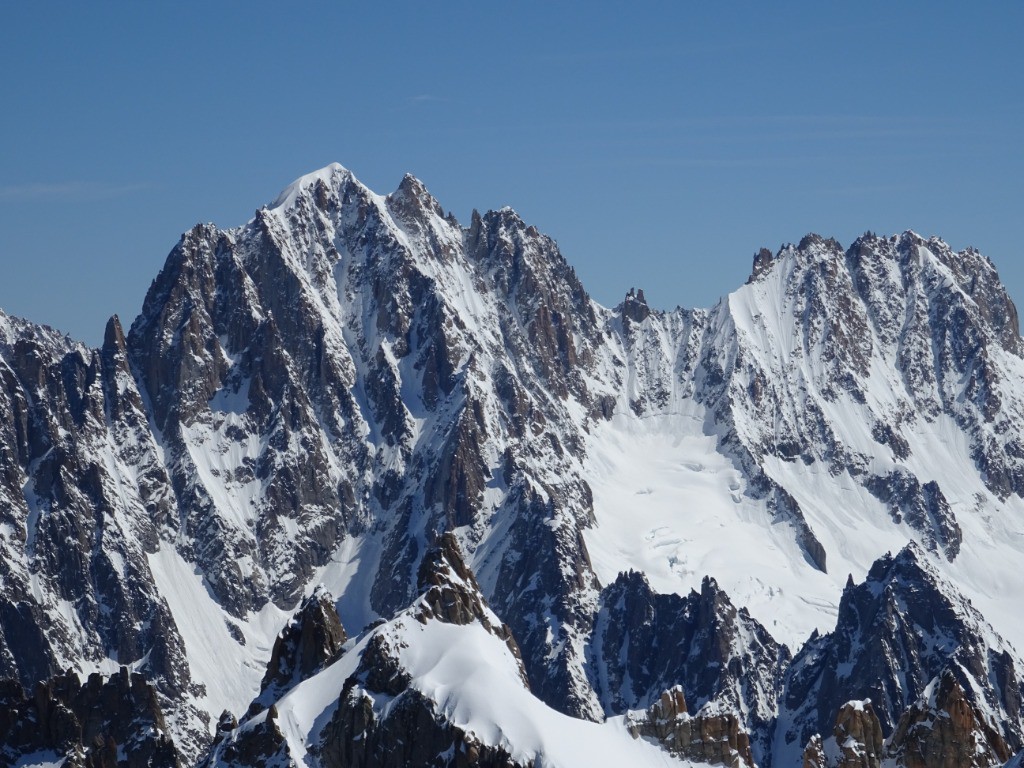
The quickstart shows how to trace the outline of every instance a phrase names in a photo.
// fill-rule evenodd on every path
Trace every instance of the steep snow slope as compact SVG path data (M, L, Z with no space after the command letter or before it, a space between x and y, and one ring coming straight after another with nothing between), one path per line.
M217 744L208 762L212 766L232 765L258 748L265 761L322 768L361 763L386 744L390 722L400 723L390 736L406 743L391 758L406 765L452 764L459 758L472 765L471 751L487 764L526 766L564 766L598 764L667 766L681 764L652 743L631 735L622 716L599 724L566 716L546 706L529 692L518 648L500 619L486 605L474 576L464 563L456 537L449 532L427 551L417 577L421 594L410 607L346 645L340 658L285 693L270 709L258 710ZM313 626L296 626L297 633L310 634Z
M363 637L344 657L322 673L300 684L276 704L278 724L287 743L287 754L301 765L320 766L319 758L309 753L309 746L322 743L322 731L334 714L346 680L355 675L363 652L374 637L383 636L400 651L397 661L413 681L412 686L434 704L439 714L452 725L474 735L479 742L508 750L514 760L523 764L556 767L584 765L675 766L682 764L651 743L630 737L621 716L600 724L572 718L547 707L523 687L516 662L503 643L478 625L458 626L432 621L423 624L405 614ZM387 714L392 697L377 694L373 706L381 717ZM255 728L265 722L266 712L244 727Z
M703 409L694 404L688 414L655 414L641 419L617 413L609 422L593 429L587 443L588 460L583 471L594 493L595 524L584 534L598 580L609 585L621 571L636 570L645 574L657 592L683 594L699 587L703 578L711 574L738 604L745 606L779 639L795 649L816 629L827 630L834 622L838 596L846 575L825 574L808 564L788 524L776 524L765 504L746 495L748 483L737 465L716 451L717 436L706 434ZM881 540L881 553L895 539Z
M699 587L702 577L712 574L739 605L745 605L779 640L796 649L813 631L828 632L834 624L839 597L849 574L862 579L874 561L916 539L914 532L894 522L887 508L847 472L834 477L826 470L769 460L764 465L794 497L829 554L828 572L821 572L806 560L789 526L777 524L763 502L750 498L746 479L734 463L714 450L717 437L707 434L702 408L688 415L654 415L639 419L621 415L593 430L587 441L588 460L583 471L594 493L595 524L584 533L595 571L602 585L611 583L619 572L632 569L645 573L657 591L683 594ZM1017 496L1004 500L992 497L977 474L964 470L972 464L964 437L947 419L907 434L914 453L914 474L924 481L939 480L965 538L956 560L942 567L1005 638L1024 648L1024 622L1010 604L1019 585L1016 565L1024 555L1024 508ZM878 459L873 466L889 468L893 463Z

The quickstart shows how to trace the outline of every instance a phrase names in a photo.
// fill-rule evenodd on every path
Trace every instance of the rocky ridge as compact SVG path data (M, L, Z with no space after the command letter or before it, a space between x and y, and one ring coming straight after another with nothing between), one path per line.
M738 768L742 765L753 766L754 762L749 743L749 735L740 728L737 716L730 713L726 714L690 716L682 689L678 686L664 692L645 712L645 716L630 723L630 732L637 738L642 736L655 739L671 754L700 763Z
M301 605L287 625L277 636L260 688L260 695L250 707L250 711L264 709L286 693L299 683L315 674L337 659L342 654L347 635L337 614L332 596L321 585Z
M993 723L968 697L953 673L946 670L937 681L933 681L920 700L904 712L888 743L887 752L899 765L911 768L966 766L973 768L1005 764L1011 756L1010 747Z
M746 739L754 741L754 754L760 762L771 753L769 731L777 715L777 695L791 657L788 647L778 644L765 629L742 608L737 610L712 578L704 578L700 591L684 596L655 594L641 572L624 573L603 591L592 643L593 668L601 672L595 683L608 715L659 706L665 711L650 717L673 719L672 708L680 714L690 711L684 704L689 701L696 715L738 717ZM677 682L668 699L661 688L668 679Z
M72 672L37 683L30 695L14 681L4 681L0 686L0 756L10 765L26 754L46 755L65 759L63 764L71 768L179 768L178 752L168 732L156 691L146 679L123 668L118 674L106 679L98 674L91 675L84 683Z
M837 711L841 722L858 723L856 740L878 765L883 755L881 736L891 739L890 750L905 762L926 748L921 745L933 738L941 744L928 759L950 759L950 764L967 765L947 753L967 740L980 746L978 760L994 755L1005 762L1010 752L1024 748L1021 729L1021 660L989 626L969 603L945 582L916 545L910 545L897 555L877 561L862 584L848 584L840 604L836 628L831 634L812 637L795 656L787 672L776 735L776 759L789 754L792 761L813 740L834 732L839 747L847 740L831 722ZM951 724L959 737L951 739L946 724L953 709L958 714ZM848 704L851 693L866 706ZM914 725L923 723L922 733L914 735Z

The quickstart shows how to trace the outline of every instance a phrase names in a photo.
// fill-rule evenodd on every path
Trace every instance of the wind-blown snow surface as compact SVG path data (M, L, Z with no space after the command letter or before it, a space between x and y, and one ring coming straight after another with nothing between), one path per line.
M594 493L595 525L584 533L595 570L602 584L610 584L618 573L631 569L644 572L657 592L684 594L700 587L701 578L711 574L738 605L745 606L779 640L797 649L815 629L823 633L833 629L839 597L849 575L860 581L877 558L900 549L909 538L876 498L846 473L834 477L822 469L767 460L766 467L795 497L830 556L826 574L807 563L788 526L772 520L763 503L746 495L747 483L735 464L715 450L716 436L706 434L704 415L699 407L687 414L634 417L622 414L594 429L588 440L585 475ZM1024 505L1017 496L1004 500L993 497L976 474L964 470L972 464L962 433L945 418L907 435L914 451L913 472L924 481L939 480L964 532L964 544L956 560L941 569L1015 647L1024 647L1024 617L1010 605L1022 585L1017 566L1024 554ZM877 473L893 463L875 458L871 469Z
M517 762L553 768L588 765L645 766L678 766L691 764L672 757L655 745L632 737L620 716L599 724L569 717L544 705L522 685L517 664L504 643L477 623L461 626L432 621L424 623L405 615L365 636L335 664L294 688L277 703L279 725L287 741L289 756L312 767L318 765L316 757L307 752L308 745L320 743L321 731L333 715L345 680L356 673L361 654L374 634L385 633L401 648L400 660L403 668L413 677L413 687L428 697L451 724L475 735L482 743L506 748ZM379 695L374 708L386 715L390 702L389 696ZM248 725L257 727L265 718L257 717Z
M644 573L656 592L685 594L698 589L706 575L715 577L737 605L745 606L779 640L797 648L815 628L826 631L834 624L836 608L845 577L824 574L807 565L789 527L773 523L764 505L746 496L746 481L733 462L715 450L716 436L705 434L703 409L695 406L690 413L674 415L655 414L643 419L620 414L591 432L585 474L594 493L595 525L584 534L596 573L602 584L610 584L620 572L633 569Z
M209 593L200 574L173 549L167 546L149 557L150 566L161 595L167 602L183 638L190 669L193 675L205 688L205 695L198 703L207 712L239 711L239 702L252 700L264 675L275 637L290 615L269 602L260 613L248 616L243 622L227 615ZM237 638L240 633L245 642L240 643Z
M32 379L35 358L17 340L32 337L61 373L70 400L93 408L54 425L49 443L25 446L0 497L16 513L0 523L11 580L47 611L66 639L47 660L86 671L149 663L83 627L82 606L131 623L137 617L109 608L106 577L86 576L97 594L64 595L34 539L69 501L50 488L67 454L79 461L65 474L93 478L113 535L85 532L119 579L152 585L140 601L165 609L188 666L167 689L215 719L223 709L242 714L256 694L276 636L303 597L325 582L350 636L408 606L419 557L438 532L455 529L488 601L517 637L535 696L514 692L509 713L488 707L474 681L455 681L461 668L500 688L501 659L489 672L470 629L429 629L421 654L405 657L425 691L478 732L561 765L562 735L582 749L639 750L615 719L600 726L559 715L604 716L586 651L602 589L624 570L641 570L657 592L686 594L708 576L778 639L797 650L814 630L831 631L848 574L861 581L874 561L913 540L1012 646L1024 649L1024 618L1013 601L1024 587L1024 445L1024 367L1014 311L986 258L908 233L890 238L863 237L848 252L815 236L757 259L750 281L708 310L654 312L634 293L612 310L591 301L554 244L508 209L478 216L464 229L410 176L391 196L376 195L336 163L298 180L245 226L225 231L203 224L181 238L125 342L117 324L100 351L90 351L0 314L1 375L20 384L10 410L56 398ZM295 749L311 733L348 661L285 697Z

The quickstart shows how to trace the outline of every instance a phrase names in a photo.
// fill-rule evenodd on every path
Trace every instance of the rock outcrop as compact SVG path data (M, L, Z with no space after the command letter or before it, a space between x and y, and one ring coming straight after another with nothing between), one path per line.
M83 684L73 672L37 684L30 695L14 680L0 681L0 756L9 764L16 763L20 755L38 752L51 754L64 760L68 768L180 768L177 749L169 735L155 688L142 676L124 669L107 679L95 673Z
M802 768L830 768L824 751L824 747L822 738L819 734L815 734L810 739L804 749L802 756Z
M988 716L977 720L993 730L992 741L982 738L980 745L1006 743L1008 753L1021 744L1020 711L1021 691L1019 663L966 599L952 588L928 561L922 549L914 545L877 561L862 584L854 585L851 578L840 603L835 632L811 638L796 655L787 673L775 742L776 758L792 755L793 761L813 734L831 732L830 712L845 712L864 732L854 740L863 745L866 755L882 756L875 743L897 731L901 718L910 717L909 722L926 722L929 718L913 714L949 669L958 669L959 684L952 689L943 688L948 699L955 692L962 694L967 708L984 709ZM877 735L863 724L874 717L881 726ZM861 711L845 702L871 700ZM934 738L941 740L946 728L935 726Z
M770 739L765 738L777 712L777 694L791 656L787 647L779 644L744 608L737 609L712 577L703 579L700 591L691 591L687 596L655 594L642 573L621 573L616 581L602 592L601 605L591 643L595 684L608 714L620 714L632 709L644 709L664 699L663 691L676 685L697 711L710 703L726 712L743 713L741 727L753 735L754 756L759 762L771 751Z
M839 753L835 768L880 768L884 752L882 729L869 699L864 701L851 701L844 704L837 715L833 734Z
M335 715L325 728L318 754L321 766L328 768L431 768L441 764L458 768L530 768L535 761L517 762L506 749L484 744L473 734L446 721L434 703L415 690L400 691L386 718L378 717L373 706L373 695L353 682L344 689Z
M927 689L924 696L904 713L887 743L887 755L893 759L900 768L981 768L1003 764L1010 759L1011 753L1007 743L976 705L969 700L953 672L946 670Z
M342 654L347 635L335 608L333 598L321 584L301 605L299 609L276 639L257 701L270 703L279 698L298 683L310 677L338 658Z
M675 687L664 692L646 711L642 719L631 716L627 724L633 736L654 739L670 753L681 758L701 763L739 768L743 766L754 767L748 734L743 730L738 717L731 712L689 714L684 693L681 687Z
M214 764L228 768L259 768L279 764L287 759L287 743L279 725L277 708L272 704L268 709L262 711L248 720L241 729L226 729L218 734L211 757L203 762L203 766Z
M865 481L865 487L882 502L886 504L895 522L899 523L904 521L923 535L923 543L930 549L941 552L951 563L958 553L962 542L962 532L948 503L937 482L933 480L922 485L915 476L905 470L895 470L884 476L870 476Z
M464 562L456 536L449 531L438 538L428 550L421 562L418 578L419 586L423 593L415 614L418 620L424 623L432 619L451 624L462 625L478 622L490 633L502 639L519 664L521 681L529 688L528 675L522 665L522 653L509 627L500 621L484 600L475 576Z

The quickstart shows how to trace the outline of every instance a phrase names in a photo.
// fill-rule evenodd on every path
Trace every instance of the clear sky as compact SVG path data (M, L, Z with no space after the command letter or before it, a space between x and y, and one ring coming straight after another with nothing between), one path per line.
M471 211L509 205L556 240L596 300L612 306L633 286L643 287L652 306L708 306L746 280L755 249L794 241L811 230L848 243L863 231L936 233L958 248L973 244L993 259L1018 302L1024 299L1024 263L1020 263L1024 196L1024 2L985 3L396 2L2 3L0 18L0 307L97 344L109 314L134 319L150 282L182 232L201 220L235 227L299 175L337 160L379 193L393 191L405 172L412 172L465 224Z

